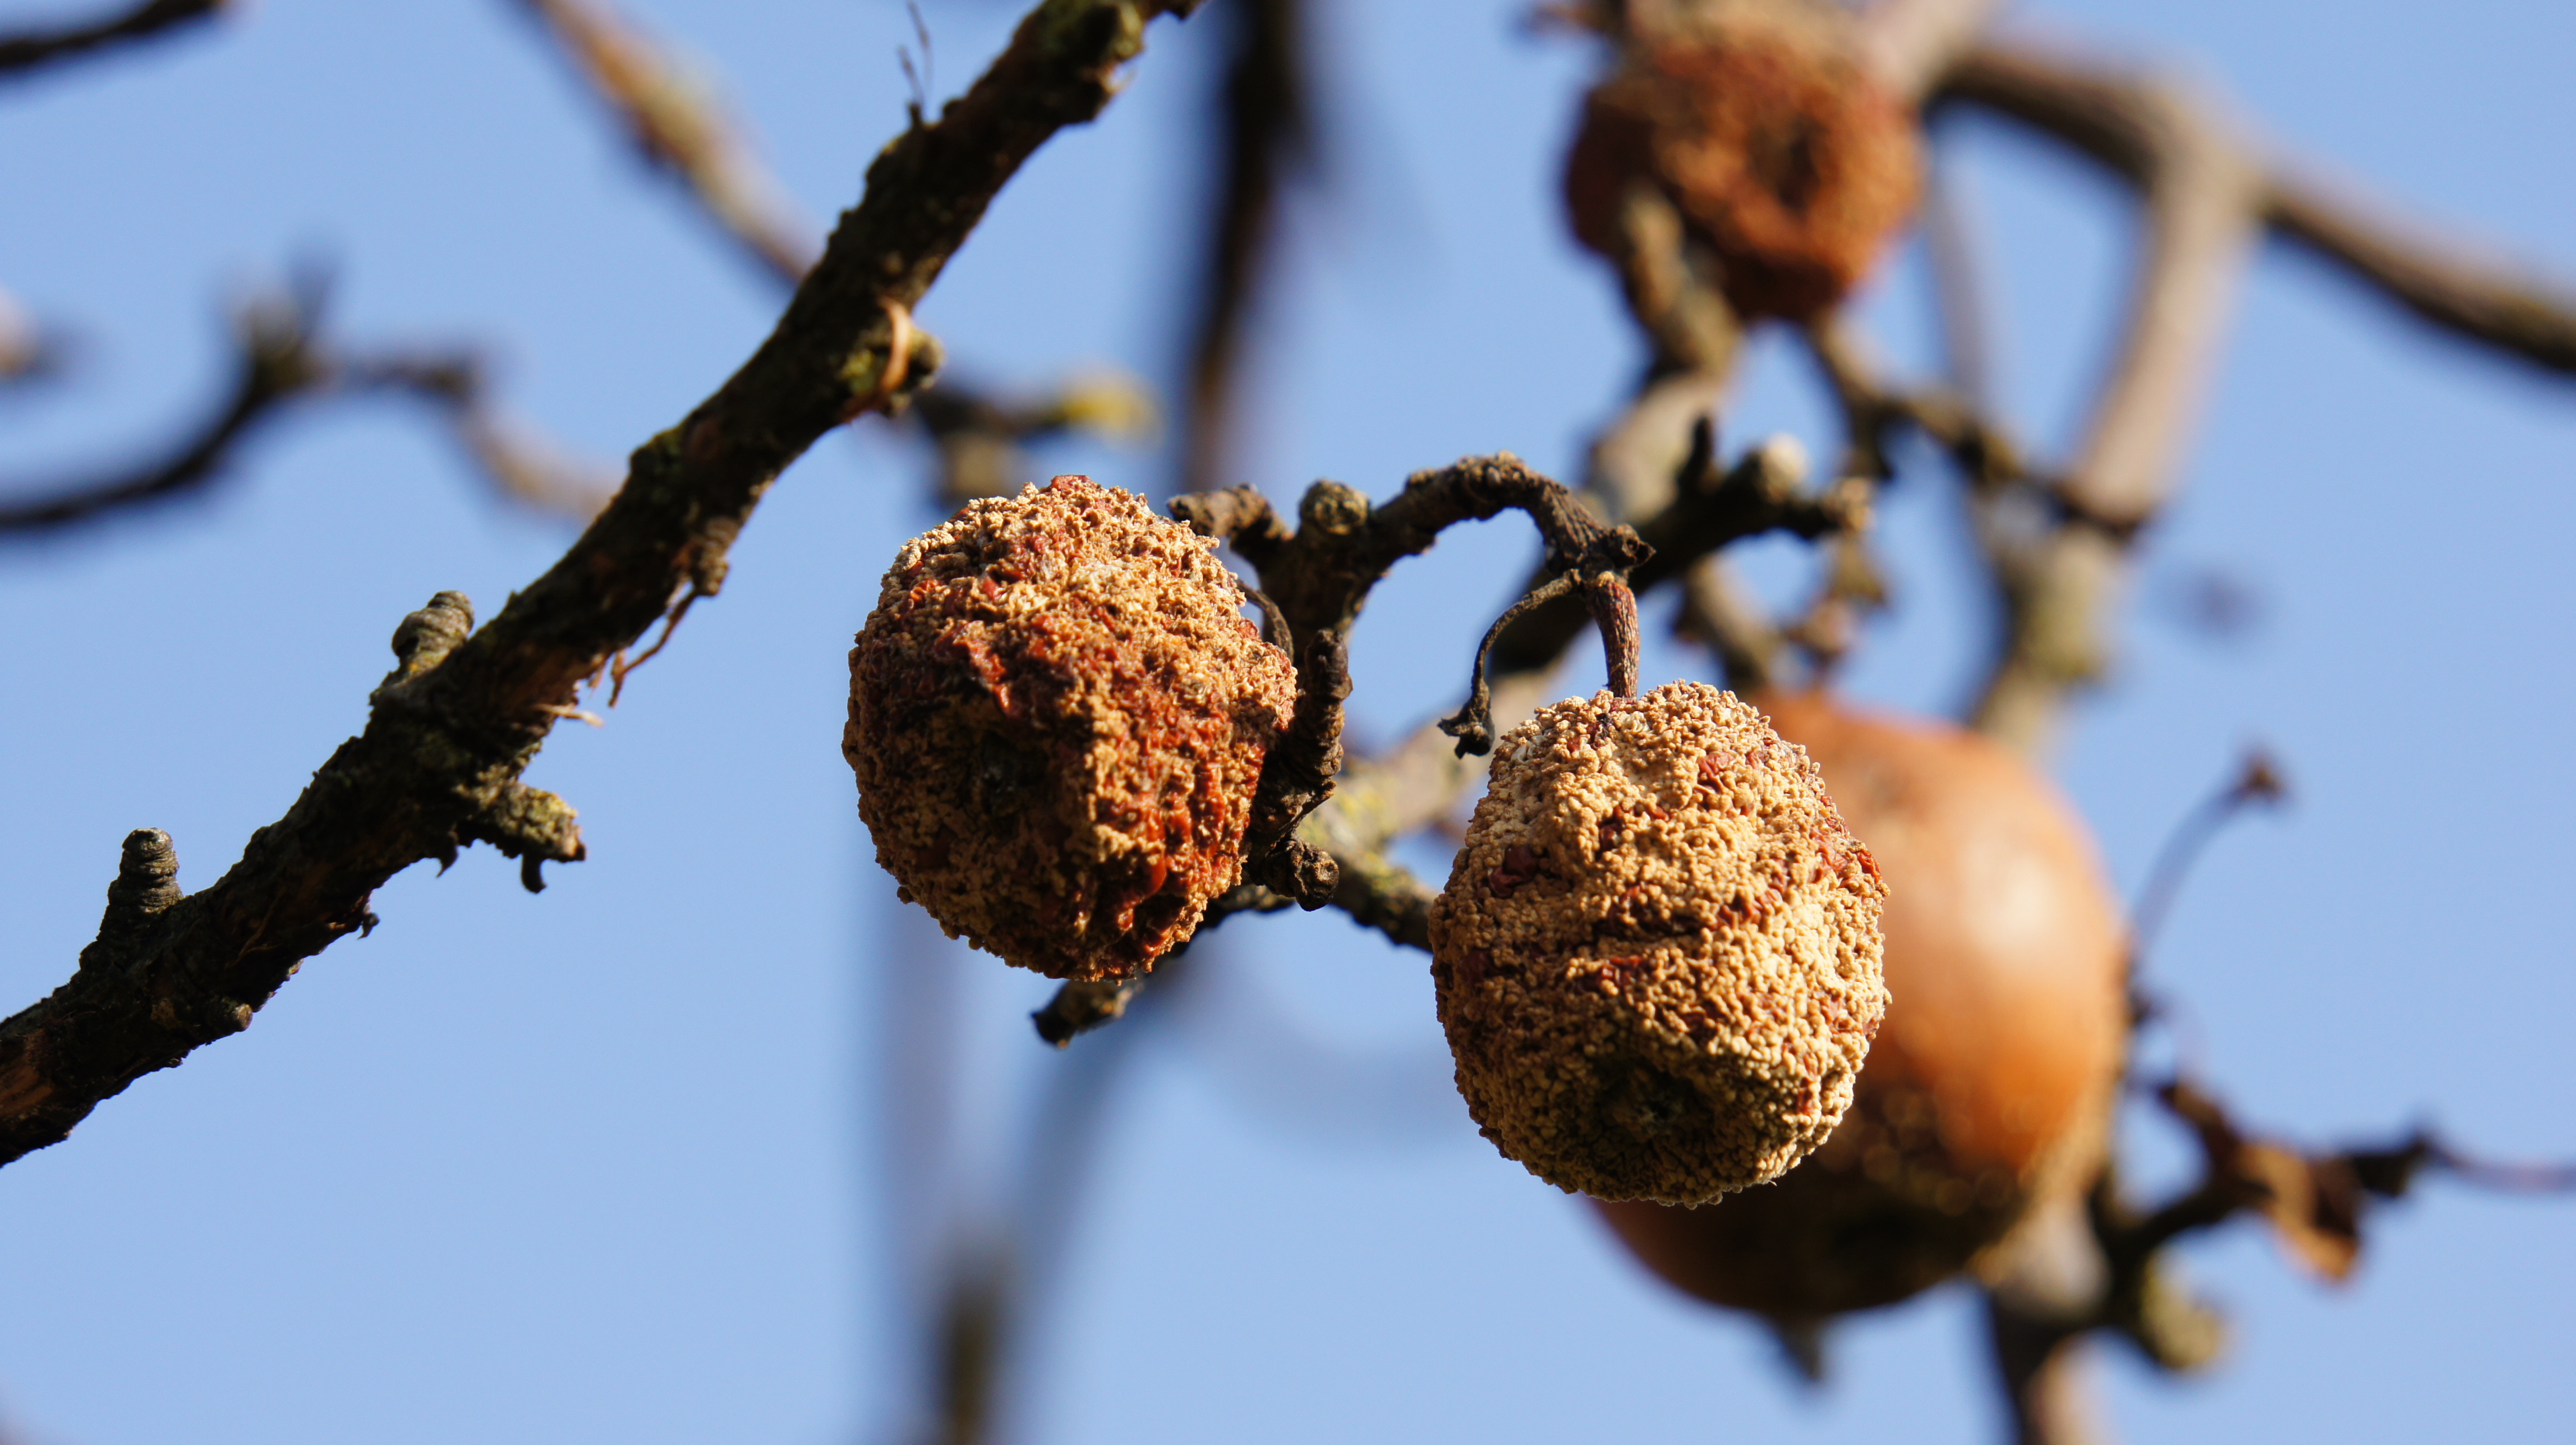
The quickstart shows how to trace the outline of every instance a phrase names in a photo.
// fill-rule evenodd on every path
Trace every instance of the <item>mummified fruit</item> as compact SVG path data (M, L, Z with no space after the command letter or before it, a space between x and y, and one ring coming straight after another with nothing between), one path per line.
M2086 828L2050 784L2014 754L1953 727L1868 719L1810 695L1760 698L1780 733L1807 746L1850 827L1868 845L1887 879L1885 976L1891 999L1848 1117L1827 1144L1775 1184L1696 1211L1606 1203L1601 1212L1632 1251L1660 1276L1701 1299L1795 1321L1893 1302L1962 1272L2039 1202L2085 1186L2100 1159L2125 1047L2125 929Z
M1243 593L1203 537L1148 510L1141 497L1066 475L1012 498L975 501L901 550L850 655L853 688L843 744L882 866L955 937L1050 977L1094 981L1138 976L1195 929L1209 900L1239 882L1244 831L1267 751L1293 712L1293 667L1238 611Z
M1804 319L1845 296L1912 211L1918 187L1919 149L1914 118L1857 58L1850 19L1830 6L1715 5L1690 23L1632 36L1620 67L1591 92L1567 166L1565 189L1574 230L1584 245L1616 259L1627 250L1622 217L1631 186L1649 185L1667 197L1720 265L1719 288L1741 316Z
M1628 699L1604 693L1551 706L1498 741L1490 781L1430 922L1438 1005L1469 1111L1500 1150L1552 1184L1606 1198L1698 1202L1775 1177L1819 1144L1842 1116L1887 999L1880 978L1881 883L1871 858L1844 826L1804 751L1780 740L1753 709L1714 687L1683 681Z

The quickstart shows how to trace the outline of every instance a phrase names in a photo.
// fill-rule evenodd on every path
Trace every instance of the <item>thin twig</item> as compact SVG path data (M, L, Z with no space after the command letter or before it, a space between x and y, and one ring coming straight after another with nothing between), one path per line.
M336 371L312 341L312 309L305 301L280 297L246 306L236 321L239 353L230 392L212 416L162 457L95 479L33 487L13 485L6 490L13 499L0 505L0 534L53 532L140 504L174 496L211 482L240 441L282 405L330 384Z
M2343 195L2308 176L2275 173L2266 189L2264 217L2277 237L2322 260L2432 326L2555 373L2576 375L2576 293L2468 252L2445 238L2424 234L2370 200Z
M1238 912L1279 912L1297 905L1295 900L1255 883L1244 883L1211 901L1193 935L1165 956L1154 973L1119 981L1067 982L1031 1017L1040 1040L1061 1049L1074 1038L1122 1018L1148 987L1159 987L1157 980L1169 981L1172 965L1213 928Z
M1998 368L1979 233L1963 173L1933 149L1930 156L1921 223L1937 316L1944 377L1972 409L1989 412L1995 405Z
M2129 971L2133 988L2189 871L2213 838L2230 821L2254 804L2276 805L2288 796L2287 784L2274 760L2260 748L2249 751L2228 783L2203 800L2178 824L2159 852L2131 914Z
M951 508L977 498L1014 495L1029 481L1032 469L1024 449L1029 443L1073 432L1124 445L1143 444L1159 430L1160 420L1154 400L1141 382L1120 372L1098 371L1072 376L1048 394L1032 401L1008 401L960 383L951 373L917 396L908 414L923 424L939 454L938 496Z
M815 232L718 98L649 35L598 0L519 0L603 104L617 117L644 158L685 186L708 216L760 266L791 285L816 262Z
M1625 527L1605 527L1565 488L1504 453L1413 475L1399 495L1380 507L1348 485L1320 481L1300 499L1298 528L1292 532L1259 493L1248 486L1178 497L1170 509L1203 534L1229 542L1255 569L1304 650L1320 637L1339 638L1355 620L1372 588L1397 561L1426 550L1447 527L1517 508L1532 517L1548 548L1547 570L1574 578L1567 591L1604 592L1652 557ZM1333 867L1310 875L1314 884L1330 887L1334 904L1400 942L1427 948L1428 890L1382 852L1395 833L1353 825L1372 803L1366 796L1322 803L1298 829L1299 843ZM1283 892L1300 892L1275 873L1259 880ZM1454 786L1473 772L1433 767ZM1633 648L1633 600L1627 619ZM1613 656L1619 651L1613 616Z
M1686 467L1675 497L1659 511L1637 522L1634 531L1651 554L1628 573L1628 585L1640 595L1684 575L1692 565L1738 541L1778 530L1808 540L1866 528L1873 502L1868 484L1853 478L1817 494L1803 490L1805 458L1795 447L1766 444L1748 451L1734 466L1718 473L1713 466ZM1564 600L1532 610L1496 642L1493 664L1499 672L1514 673L1551 665L1589 619L1585 607ZM1693 448L1693 458L1707 463L1715 446Z
M2008 639L1972 713L1978 729L2026 752L2044 748L2068 693L2097 679L2107 666L2106 617L2124 577L2129 538L2158 512L2175 482L2179 460L2216 367L2218 345L2255 238L2259 175L2218 131L2196 99L2158 87L2138 89L2145 146L2146 241L2133 278L2123 340L2064 486L2088 518L2108 519L2110 527L2062 523L2028 544L1989 522L1983 529L2005 606Z
M1456 752L1461 756L1489 755L1496 737L1491 711L1489 661L1496 641L1509 626L1537 608L1574 593L1579 579L1569 570L1549 578L1510 605L1485 632L1473 657L1469 696L1458 712L1436 724L1440 730L1456 739Z

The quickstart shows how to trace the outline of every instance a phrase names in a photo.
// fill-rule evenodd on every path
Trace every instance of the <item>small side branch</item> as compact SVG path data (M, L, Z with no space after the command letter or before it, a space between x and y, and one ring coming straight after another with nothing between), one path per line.
M2184 818L2158 852L2131 916L2129 971L2133 993L2147 959L2187 875L2204 850L2226 824L2254 805L2277 806L2289 797L2289 787L2277 762L2259 747L2240 760L2235 776L2205 799Z
M1352 687L1343 635L1334 630L1311 633L1297 647L1298 699L1290 726L1270 751L1254 797L1245 844L1245 879L1311 911L1331 901L1339 878L1334 858L1294 835L1299 824L1331 795L1345 758L1342 740L1343 705ZM1254 593L1269 614L1277 611L1261 593ZM1280 613L1282 628L1295 635Z
M1896 95L1918 102L1974 43L2003 8L2002 0L1878 0L1858 16L1859 41L1864 61Z
M792 286L813 266L819 252L813 227L798 214L785 188L767 169L733 117L647 34L598 0L518 0L600 100L622 124L641 156L685 186L704 212L762 268Z
M1141 977L1125 980L1065 983L1046 1006L1031 1015L1040 1040L1059 1049L1068 1046L1073 1038L1122 1018L1147 981Z
M1319 481L1302 499L1293 533L1258 492L1248 486L1175 498L1170 510L1204 535L1227 541L1253 565L1298 642L1301 667L1300 723L1291 736L1333 737L1329 772L1301 760L1313 748L1302 744L1277 752L1256 810L1255 843L1280 827L1290 841L1275 853L1254 852L1246 876L1310 908L1327 899L1400 942L1427 948L1429 891L1383 854L1388 842L1432 816L1412 808L1389 810L1381 790L1406 790L1413 762L1444 780L1425 789L1437 812L1476 771L1407 752L1407 767L1368 769L1363 795L1327 801L1339 762L1339 705L1349 686L1340 643L1374 585L1397 560L1426 551L1445 527L1518 508L1532 518L1548 546L1548 571L1560 579L1541 599L1577 592L1599 597L1616 683L1634 689L1635 611L1624 578L1651 557L1633 530L1601 524L1570 491L1506 453L1417 474L1382 508L1345 484ZM1490 699L1481 649L1472 710L1491 733Z
M2083 1341L2097 1333L2123 1337L2161 1370L2199 1370L2216 1359L2225 1345L2225 1321L2178 1284L2167 1250L2177 1241L2250 1214L2264 1220L2291 1259L2330 1283L2348 1279L2363 1249L2365 1224L2378 1203L2403 1197L2424 1174L2444 1171L2470 1184L2540 1192L2576 1192L2576 1168L2498 1166L2473 1159L2423 1130L2389 1144L2316 1152L2248 1133L2213 1095L2185 1079L2159 1085L2154 1097L2195 1136L2203 1160L2200 1180L2150 1207L2125 1200L2114 1172L2106 1169L2093 1187L2080 1225L2044 1216L2016 1236L2005 1278L1989 1288L1988 1304L1998 1365L2023 1445L2081 1445L2098 1437L2088 1420L2060 1413L2082 1397L2068 1388Z
M212 481L241 440L286 403L327 386L334 370L312 336L312 307L283 297L246 306L237 318L238 360L229 394L211 417L163 457L105 478L38 488L10 487L12 495L35 490L35 498L0 503L0 533L53 532L124 509L190 491Z
M236 454L259 430L300 401L328 396L407 395L432 404L471 461L505 497L536 509L584 520L605 504L609 481L505 417L494 401L480 360L462 351L352 353L333 348L317 334L317 304L311 300L275 296L245 306L236 319L238 356L233 383L213 413L160 455L133 466L76 482L6 488L7 495L27 499L0 501L0 534L42 535L92 523L208 489L222 479Z
M1755 447L1722 473L1716 468L1714 434L1704 418L1670 502L1638 524L1635 530L1648 555L1627 573L1628 586L1638 595L1684 576L1693 566L1738 541L1778 530L1809 540L1867 529L1872 514L1872 490L1864 479L1848 478L1821 492L1805 491L1805 459L1791 447ZM1492 664L1499 673L1521 673L1551 665L1588 621L1587 609L1567 600L1538 607L1496 641Z
M1578 579L1572 572L1562 572L1538 585L1506 609L1486 631L1473 658L1469 697L1459 712L1437 724L1441 731L1457 739L1456 750L1459 756L1484 756L1490 754L1496 738L1491 709L1489 662L1495 643L1509 626L1546 604L1575 593Z
M1630 529L1601 524L1568 489L1506 452L1412 475L1399 495L1380 507L1346 484L1317 482L1299 503L1299 527L1292 535L1250 488L1174 499L1172 513L1204 534L1231 540L1261 576L1263 590L1275 599L1301 638L1324 629L1346 634L1375 585L1398 560L1427 551L1447 527L1520 509L1536 524L1548 549L1545 571L1628 572L1646 560L1649 552Z
M2008 635L1972 715L1979 730L2029 752L2043 748L2070 693L2095 681L2108 666L2107 619L2125 575L2129 542L2168 499L2215 364L2235 288L2256 239L2261 176L2191 97L2143 84L2128 91L2139 186L2145 192L2147 236L2132 284L2128 316L2109 382L2103 388L2062 492L2091 525L2058 524L2035 538L2018 537L1989 508L1980 527L2004 602Z
M1040 1040L1061 1049L1076 1037L1120 1019L1146 990L1174 977L1175 966L1197 939L1238 912L1272 913L1300 905L1298 900L1254 882L1245 882L1210 903L1194 935L1165 957L1154 973L1119 981L1063 983L1047 1005L1030 1015Z
M121 14L84 25L54 30L0 36L0 76L31 71L55 62L174 32L198 21L210 19L226 8L226 0L149 0Z
M916 397L909 413L923 425L939 455L938 497L951 508L977 498L1015 495L1026 483L1032 470L1025 448L1031 443L1074 432L1123 445L1148 441L1162 424L1154 400L1141 382L1120 373L1100 372L1072 377L1043 397L1024 402L1003 399L945 377Z

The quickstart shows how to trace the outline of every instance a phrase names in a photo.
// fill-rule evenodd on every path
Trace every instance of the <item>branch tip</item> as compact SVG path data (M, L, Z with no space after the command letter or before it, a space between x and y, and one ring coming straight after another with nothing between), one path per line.
M393 634L390 645L398 661L392 681L407 680L433 669L472 633L476 618L469 598L457 591L440 591L423 608L406 615Z
M1073 1038L1121 1018L1139 990L1141 979L1107 983L1070 982L1063 985L1045 1007L1030 1014L1040 1040L1060 1050L1068 1047Z

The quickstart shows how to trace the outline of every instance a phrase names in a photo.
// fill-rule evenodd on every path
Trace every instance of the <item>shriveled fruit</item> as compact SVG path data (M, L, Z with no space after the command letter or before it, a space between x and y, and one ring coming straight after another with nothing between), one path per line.
M1636 698L1602 694L1549 707L1499 740L1489 783L1432 917L1433 977L1463 1096L1489 1140L1545 1180L1602 1197L1697 1202L1774 1177L1815 1147L1842 1116L1885 1003L1879 964L1882 887L1869 855L1844 827L1807 757L1732 695L1699 683L1673 683Z
M843 745L881 865L955 937L1050 977L1096 981L1138 976L1195 929L1209 900L1240 881L1244 832L1266 754L1294 709L1293 667L1238 611L1243 593L1203 537L1150 511L1139 496L1064 475L1013 498L978 500L901 550L850 656L852 692Z
M1826 1145L1775 1184L1696 1211L1607 1202L1599 1210L1637 1256L1664 1279L1701 1298L1795 1322L1892 1302L1966 1270L2039 1201L2082 1187L2098 1164L2125 1047L2125 929L2086 828L2050 784L2015 755L1954 727L1866 718L1815 695L1760 698L1781 734L1807 746L1850 827L1870 848L1888 880L1885 970L1891 1000L1848 1117Z
M1687 22L1633 34L1617 69L1591 91L1567 165L1564 190L1574 231L1584 245L1615 259L1626 251L1624 212L1632 187L1645 186L1667 198L1719 265L1718 287L1741 316L1804 319L1842 299L1866 272L1912 211L1919 185L1920 151L1913 114L1861 63L1850 18L1832 6L1767 3L1710 6Z

